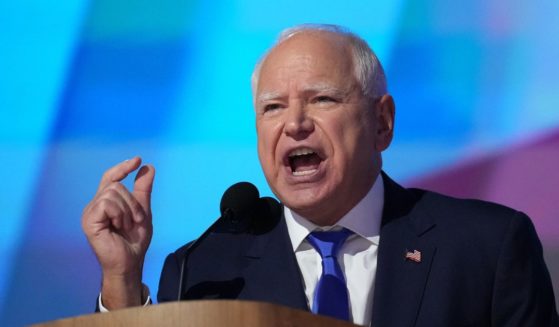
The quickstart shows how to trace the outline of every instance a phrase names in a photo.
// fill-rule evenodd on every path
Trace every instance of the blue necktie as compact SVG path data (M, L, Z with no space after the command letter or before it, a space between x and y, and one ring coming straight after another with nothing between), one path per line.
M306 237L310 244L315 248L322 258L322 274L318 283L315 289L312 312L317 314L330 316L338 319L349 320L349 306L348 293L345 279L343 273L337 260L337 254L342 245L352 232L346 229L338 231L321 232L317 231L311 233Z

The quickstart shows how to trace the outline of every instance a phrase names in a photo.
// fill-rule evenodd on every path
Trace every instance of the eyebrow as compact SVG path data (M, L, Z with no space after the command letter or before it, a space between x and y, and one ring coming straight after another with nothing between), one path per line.
M327 92L332 94L336 96L345 96L348 92L348 90L336 88L326 83L320 83L318 84L309 85L304 87L302 93L314 93ZM282 93L275 91L271 91L267 92L262 92L257 98L257 102L265 102L271 100L280 98L284 96Z
M275 99L279 98L283 95L279 92L273 91L269 92L264 92L260 94L257 98L257 102L264 102Z

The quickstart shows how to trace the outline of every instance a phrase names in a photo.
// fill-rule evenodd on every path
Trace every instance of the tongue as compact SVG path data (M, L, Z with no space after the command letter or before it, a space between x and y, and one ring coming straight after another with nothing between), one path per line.
M315 154L311 154L307 155L297 156L291 159L291 167L293 172L297 172L306 171L317 169L319 165L321 160L319 156Z

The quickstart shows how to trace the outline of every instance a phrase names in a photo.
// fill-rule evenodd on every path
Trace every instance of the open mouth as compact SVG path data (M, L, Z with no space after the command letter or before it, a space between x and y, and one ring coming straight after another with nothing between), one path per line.
M315 151L309 148L299 148L289 152L288 157L289 165L294 176L303 176L312 174L317 171L322 159Z

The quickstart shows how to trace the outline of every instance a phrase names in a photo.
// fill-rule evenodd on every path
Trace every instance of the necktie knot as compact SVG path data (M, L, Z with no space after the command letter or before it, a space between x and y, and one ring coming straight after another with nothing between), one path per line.
M350 231L345 228L337 231L315 231L310 233L307 238L309 242L315 249L320 255L323 259L330 257L336 257L339 250L348 237L351 235L351 231Z

